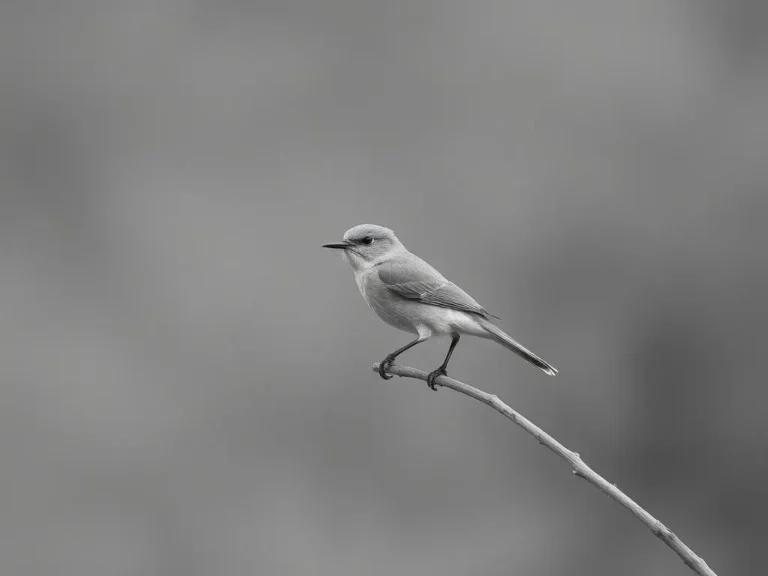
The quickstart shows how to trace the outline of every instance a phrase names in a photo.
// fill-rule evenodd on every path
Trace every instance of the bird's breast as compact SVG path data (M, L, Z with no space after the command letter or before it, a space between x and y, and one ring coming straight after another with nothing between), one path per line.
M397 328L413 333L416 329L411 308L415 304L400 297L386 287L378 277L377 272L373 271L356 275L356 281L363 297L370 308L385 322Z
M355 276L355 280L359 290L365 301L368 306L372 306L370 298L368 292L368 286L370 283L369 274L363 272L357 273L356 271Z

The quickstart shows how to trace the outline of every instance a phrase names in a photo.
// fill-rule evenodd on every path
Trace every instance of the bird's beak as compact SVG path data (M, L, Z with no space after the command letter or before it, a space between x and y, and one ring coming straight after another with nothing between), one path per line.
M323 245L322 247L326 248L337 249L346 249L353 245L349 242L345 241L344 242L338 243L332 243Z

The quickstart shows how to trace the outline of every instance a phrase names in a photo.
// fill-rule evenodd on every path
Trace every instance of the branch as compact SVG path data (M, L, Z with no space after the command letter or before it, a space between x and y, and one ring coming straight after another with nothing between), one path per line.
M629 510L650 529L652 533L675 551L689 568L701 576L716 576L703 559L698 556L671 531L615 486L607 481L588 466L581 458L579 454L568 449L551 436L523 416L501 401L498 397L446 376L440 376L435 379L435 384L455 390L490 406L512 421L545 446L571 465L574 474L584 479L595 486ZM427 381L427 373L410 367L392 365L386 371L393 375ZM378 371L379 363L373 365L373 371Z

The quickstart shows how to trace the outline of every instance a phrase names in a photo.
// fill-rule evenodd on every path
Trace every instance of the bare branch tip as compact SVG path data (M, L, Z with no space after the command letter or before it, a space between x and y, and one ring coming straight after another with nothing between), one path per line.
M582 461L579 453L571 451L528 420L520 416L494 394L488 394L459 382L455 385L449 386L442 382L444 377L437 378L434 384L452 389L487 404L522 428L536 439L539 444L547 446L560 457L571 464L573 475L580 477L616 500L623 506L633 512L651 531L655 535L675 552L691 570L702 576L717 576L703 560L692 551L667 528L620 490L615 483L610 484L601 476ZM387 373L403 377L424 380L426 376L410 367L394 367L400 373L395 373L388 369ZM374 372L378 370L379 362L373 365ZM607 487L613 485L613 490ZM643 513L638 515L638 510Z

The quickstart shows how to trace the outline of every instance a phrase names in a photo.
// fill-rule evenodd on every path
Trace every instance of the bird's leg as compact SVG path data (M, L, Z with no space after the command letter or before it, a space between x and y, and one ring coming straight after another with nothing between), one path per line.
M441 375L446 375L447 365L455 348L458 343L460 338L460 334L454 334L452 338L449 350L444 361L440 367L428 375L427 381L429 388L436 391L435 379Z
M388 355L386 357L379 365L378 371L381 378L386 380L392 378L392 375L386 374L386 370L392 365L397 356L426 339L420 336L417 339L396 350Z

